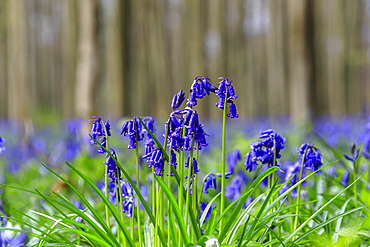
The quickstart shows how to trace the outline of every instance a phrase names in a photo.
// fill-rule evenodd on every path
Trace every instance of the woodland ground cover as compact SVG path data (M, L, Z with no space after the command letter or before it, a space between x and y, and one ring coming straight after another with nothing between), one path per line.
M169 116L165 124L157 123L154 116L134 116L126 119L110 120L94 116L91 121L91 133L83 133L81 127L84 120L70 120L59 126L45 126L41 128L5 121L0 124L1 199L0 204L0 246L364 246L368 246L370 234L369 209L369 181L370 123L364 117L324 118L300 125L283 118L275 121L240 119L236 110L237 96L230 80L221 78L216 88L207 77L195 77L188 96L182 91L178 91L169 107ZM222 120L208 121L196 112L196 106L203 97L214 97Z

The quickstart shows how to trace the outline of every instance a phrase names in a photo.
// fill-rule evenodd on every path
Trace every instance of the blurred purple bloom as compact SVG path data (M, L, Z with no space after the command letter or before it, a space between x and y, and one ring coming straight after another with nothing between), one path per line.
M4 147L3 146L4 141L5 143L5 138L0 137L0 154L5 151L6 148Z
M363 157L364 157L368 160L370 160L370 136L369 136L366 141L365 144L364 149L362 153Z
M241 192L243 181L239 176L237 176L233 178L230 183L226 188L225 192L225 196L230 199L231 202L235 201L237 199L241 196Z
M14 247L18 247L25 246L26 242L28 238L28 234L24 233L14 234L14 232L7 230L0 230L0 247L7 247L5 246ZM0 227L9 228L11 228L7 219L3 214L5 213L0 203Z
M343 175L341 181L342 186L345 187L348 185L349 178L350 174L349 171L346 170Z
M232 152L227 156L227 160L229 167L229 172L233 174L238 161L240 161L242 160L241 153L239 150L236 150Z
M207 203L203 201L201 201L200 204L200 218L201 216L204 212L208 204L209 203ZM207 221L209 219L213 209L215 206L212 204L207 212L205 217L205 221Z

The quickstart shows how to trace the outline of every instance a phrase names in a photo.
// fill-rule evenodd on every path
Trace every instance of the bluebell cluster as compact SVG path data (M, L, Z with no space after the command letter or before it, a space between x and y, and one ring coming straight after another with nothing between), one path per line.
M280 155L281 150L285 147L286 138L283 138L272 129L268 129L260 132L260 138L261 140L251 143L251 147L250 151L246 155L246 160L245 162L246 170L251 171L257 168L258 162L262 163L262 164L271 166L274 165L278 166L277 159L281 158L281 153Z

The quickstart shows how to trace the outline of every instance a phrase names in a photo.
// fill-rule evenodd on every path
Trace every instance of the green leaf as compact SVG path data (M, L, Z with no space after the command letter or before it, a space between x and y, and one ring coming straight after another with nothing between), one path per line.
M166 185L161 177L155 176L155 178L156 180L163 190L163 191L171 204L171 206L175 215L176 219L177 220L180 232L185 243L186 244L188 244L190 242L188 233L187 232L184 221L181 214L179 207L175 198L167 185Z

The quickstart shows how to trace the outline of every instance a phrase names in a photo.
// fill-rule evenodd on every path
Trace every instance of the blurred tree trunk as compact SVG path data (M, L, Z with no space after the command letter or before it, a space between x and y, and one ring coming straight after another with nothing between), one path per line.
M7 52L7 39L6 41L7 35L7 11L6 6L7 2L5 1L0 1L0 56L0 69L0 117L6 117L7 107Z
M96 52L97 47L96 36L96 16L97 4L95 0L80 0L78 3L78 21L79 25L78 48L78 52L76 74L76 89L75 93L76 113L77 117L81 117L85 119L90 119L94 113L93 114L94 104L94 92L93 90L97 74L97 56Z
M7 0L8 8L8 40L7 38L8 53L8 116L15 119L24 120L29 116L29 109L27 109L28 104L27 99L27 79L26 66L27 56L26 43L27 45L26 23L25 19L26 15L24 7L25 4L23 0Z
M105 62L105 73L104 78L106 86L104 89L104 98L101 102L105 102L104 109L106 110L103 112L109 116L120 116L123 114L124 90L125 92L124 83L125 74L123 59L126 55L125 51L123 49L125 40L123 38L123 32L126 32L122 27L127 20L126 18L123 18L123 9L128 7L127 1L119 0L108 1L109 5L106 7L107 11L105 18L106 18L105 26L111 27L106 29L105 34L106 43Z
M62 79L61 77L62 85L62 108L63 116L67 117L71 117L75 116L75 111L74 107L75 103L75 87L74 87L76 79L76 62L77 40L76 33L77 35L76 24L76 2L73 0L67 0L63 5L61 21L61 46L62 52L61 56L62 64Z
M288 63L288 77L290 88L290 114L292 118L298 121L301 120L305 120L308 116L309 112L308 81L307 82L309 67L307 53L305 42L306 38L305 21L306 0L288 1L287 0L288 32L288 58L286 62Z

